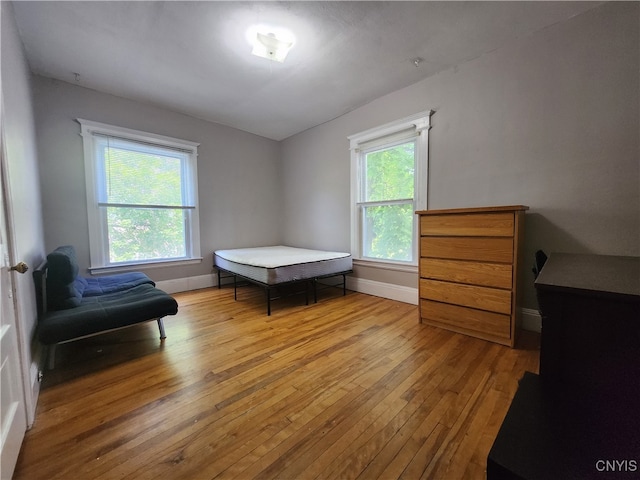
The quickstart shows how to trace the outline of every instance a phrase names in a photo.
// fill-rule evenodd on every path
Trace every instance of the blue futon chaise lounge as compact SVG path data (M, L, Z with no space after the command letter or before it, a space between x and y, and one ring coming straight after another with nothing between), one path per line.
M163 291L155 287L155 283L146 275L140 272L131 272L100 277L86 278L78 275L79 271L74 246L61 246L48 255L46 261L33 272L38 302L38 338L42 344L48 346L48 368L53 368L55 360L55 349L58 344L152 320L157 320L161 339L166 338L162 318L168 315L175 315L179 309L175 299Z

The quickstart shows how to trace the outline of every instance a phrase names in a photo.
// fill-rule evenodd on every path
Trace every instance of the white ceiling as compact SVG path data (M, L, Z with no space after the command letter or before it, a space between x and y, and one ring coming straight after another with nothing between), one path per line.
M262 2L222 1L165 2L23 1L14 3L15 15L30 67L34 73L163 107L274 139L280 140L337 117L376 98L505 45L519 38L597 6L600 2L496 2L420 1L400 2L326 1ZM252 56L244 32L258 22L290 28L296 36L296 44L283 64ZM416 67L412 61L417 57L424 59Z

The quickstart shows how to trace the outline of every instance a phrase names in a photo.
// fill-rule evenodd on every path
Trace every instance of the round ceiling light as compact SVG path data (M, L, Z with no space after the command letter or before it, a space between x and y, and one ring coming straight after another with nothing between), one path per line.
M246 38L248 42L253 48L251 52L254 55L279 62L283 62L288 53L295 43L295 37L292 32L287 29L280 27L275 27L264 24L250 26L246 33Z

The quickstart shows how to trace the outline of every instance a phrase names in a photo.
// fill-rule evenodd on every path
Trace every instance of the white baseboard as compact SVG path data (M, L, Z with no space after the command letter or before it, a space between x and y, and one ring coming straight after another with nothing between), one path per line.
M156 287L170 294L180 292L212 287L217 285L216 275L212 274L204 275L161 281L156 282Z
M346 277L347 289L363 293L417 305L419 296L417 288L401 286L359 278L351 277ZM214 274L159 281L156 282L156 287L170 294L175 293L217 286L217 276Z
M419 301L419 292L417 288L397 285L354 277L347 277L347 289L358 292L411 304L418 305ZM155 282L157 287L168 293L176 293L186 291L212 287L217 285L217 278L215 274L211 274L193 277L189 277ZM541 318L539 313L536 309L522 308L521 311L522 329L530 331L541 332Z
M417 288L405 287L364 279L349 277L347 280L347 288L363 293L408 303L418 305L419 301L419 292ZM538 311L534 309L525 308L521 308L521 329L541 333L541 317Z
M522 323L521 325L522 329L526 330L541 333L541 317L538 311L533 309L525 308L521 308L521 319Z
M31 347L31 364L29 370L31 394L30 399L27 399L26 403L27 413L27 429L31 429L35 422L37 405L41 386L42 373L46 359L44 354L47 348L34 338Z
M418 305L419 294L417 288L396 285L353 277L347 277L347 289L367 294L390 299L412 304Z

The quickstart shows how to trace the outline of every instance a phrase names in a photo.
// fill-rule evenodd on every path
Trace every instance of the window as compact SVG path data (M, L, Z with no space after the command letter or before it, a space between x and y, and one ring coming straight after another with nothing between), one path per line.
M195 143L79 119L84 147L91 260L91 271L133 265L200 260L199 225L197 202L197 144Z
M408 265L417 265L417 219L414 211L426 209L427 189L427 177L428 133L430 126L430 115L434 112L428 111L348 137L351 147L352 197L352 256L360 260Z

